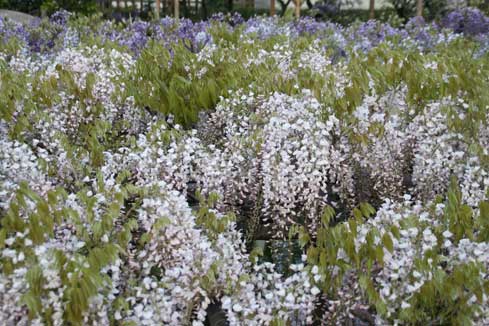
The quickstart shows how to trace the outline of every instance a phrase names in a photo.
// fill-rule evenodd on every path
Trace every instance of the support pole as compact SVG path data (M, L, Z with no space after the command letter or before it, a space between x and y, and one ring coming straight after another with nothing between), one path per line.
M275 16L275 0L270 0L270 16L273 16L271 17Z
M295 0L295 16L298 20L300 16L300 14L301 0Z
M175 19L179 20L179 0L174 0L174 15Z

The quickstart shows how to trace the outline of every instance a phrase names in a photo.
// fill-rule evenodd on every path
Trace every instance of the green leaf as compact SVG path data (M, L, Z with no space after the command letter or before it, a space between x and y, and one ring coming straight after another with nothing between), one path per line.
M160 217L155 223L153 229L162 229L171 224L172 223L170 219L168 217L164 216L165 217Z
M360 203L360 208L361 212L364 217L368 218L373 215L375 214L375 210L370 204L363 202L365 203Z
M323 210L323 213L321 217L322 224L326 227L329 226L330 221L334 218L335 214L335 209L328 205L326 205Z
M393 247L393 243L391 237L386 233L385 232L382 238L382 242L388 251L392 253L394 248Z
M5 246L5 242L7 234L7 230L5 228L1 228L0 231L0 249L3 249Z
M310 237L308 233L303 229L302 228L299 232L299 244L301 248L303 248L309 243L310 239Z

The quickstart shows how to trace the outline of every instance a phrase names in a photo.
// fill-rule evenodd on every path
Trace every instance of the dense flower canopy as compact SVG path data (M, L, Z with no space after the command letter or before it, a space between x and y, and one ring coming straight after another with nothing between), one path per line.
M60 12L26 27L0 17L0 325L202 325L219 315L232 325L287 325L365 323L384 325L432 324L489 325L489 19L473 8L450 13L439 24L413 19L400 29L373 21L344 27L307 18L295 21L258 17L245 21L241 17L218 15L203 23L166 18L153 22L134 21L121 24Z

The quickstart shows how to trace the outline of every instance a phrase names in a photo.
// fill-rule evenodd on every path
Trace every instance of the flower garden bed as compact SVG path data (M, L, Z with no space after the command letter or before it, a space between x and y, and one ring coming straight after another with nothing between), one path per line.
M185 19L121 24L59 12L49 19L24 26L0 18L0 325L209 325L217 310L230 325L376 324L381 325L489 325L489 54L489 19L473 9L449 14L440 24L429 24L414 18L401 30L374 21L345 27L304 18L298 21L283 21L276 18L255 18L245 21L238 16L216 16L207 22L193 23Z

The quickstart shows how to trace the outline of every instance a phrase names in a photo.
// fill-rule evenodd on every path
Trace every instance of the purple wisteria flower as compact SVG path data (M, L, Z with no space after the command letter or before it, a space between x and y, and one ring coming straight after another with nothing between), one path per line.
M463 9L455 10L447 15L442 21L442 26L446 28L452 29L456 33L461 33L473 36L481 34L485 34L489 32L489 18L482 13L481 11L475 8L465 8Z
M16 38L23 43L27 43L29 36L28 32L24 26L20 24L0 16L0 37L4 42L8 42L11 38Z
M197 52L201 49L208 44L212 43L212 36L208 32L211 23L202 21L200 22L194 23L189 19L181 19L179 22L178 28L176 32L176 35L191 52Z
M69 20L72 15L71 13L65 10L61 10L54 13L50 16L49 20L51 23L56 24L62 26L66 26Z
M316 20L310 17L304 17L299 20L295 22L291 23L291 27L295 29L298 35L316 35L322 32L332 25L328 23L316 21Z
M411 37L418 45L424 49L428 49L433 47L436 43L436 39L431 32L439 33L439 27L434 23L430 25L426 23L423 17L414 17L409 20L405 26L405 33Z
M278 24L277 18L273 17L253 17L246 21L245 25L244 34L255 34L259 39L263 40L278 35L289 35L291 31L287 28Z
M236 12L232 14L229 21L232 26L235 26L243 24L245 21L245 20L242 16L242 15L237 12Z
M98 32L104 40L115 42L130 49L135 55L139 55L141 51L145 48L150 39L163 43L165 47L170 48L174 43L182 42L189 51L197 52L208 44L212 43L212 37L208 31L211 22L193 22L189 19L181 19L178 21L170 17L166 17L155 23L147 22L138 20L133 22L129 22L127 26L119 31L115 27L112 23L106 23L102 25Z
M210 19L212 21L219 22L221 23L226 21L226 15L223 14L225 13L219 12L213 14Z
M240 14L216 14L208 21L194 22L185 18L178 20L167 16L155 22L138 21L123 21L121 25L109 20L101 23L93 29L86 29L84 33L69 26L69 21L73 15L66 11L55 12L49 19L39 19L28 25L22 25L0 17L0 36L4 43L13 38L18 39L25 50L40 53L52 53L69 44L75 47L80 41L80 37L86 32L87 36L99 37L104 42L113 42L126 47L137 57L152 39L170 49L177 43L183 44L189 51L196 53L209 44L213 43L210 27L224 28L232 31L238 26L242 26L243 34L262 40L281 35L291 38L310 36L324 41L328 48L339 49L334 56L334 61L344 56L343 50L350 46L359 51L367 52L382 43L388 41L393 37L406 41L407 46L415 45L421 49L430 49L437 44L451 38L440 31L441 27L451 29L455 33L473 36L475 40L481 44L488 44L485 35L489 34L489 19L479 10L472 8L465 8L450 13L440 22L440 26L426 23L422 18L417 17L410 20L402 30L373 20L346 28L329 22L319 21L309 17L304 17L299 20L286 23L275 17L254 17L245 21Z
M150 23L142 21L136 21L131 23L130 23L123 33L121 38L118 40L120 44L126 46L136 54L140 52L146 45L149 39Z
M366 52L375 47L386 40L386 38L391 37L402 34L401 31L387 24L380 24L378 21L370 20L366 22L361 24L358 28L354 29L349 29L347 32L347 37L353 46L357 49Z
M221 12L217 13L216 13L211 16L210 21L229 24L232 27L237 26L242 24L246 21L245 20L240 13L237 12L225 14Z

